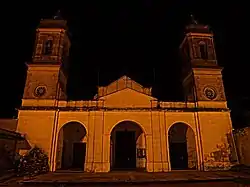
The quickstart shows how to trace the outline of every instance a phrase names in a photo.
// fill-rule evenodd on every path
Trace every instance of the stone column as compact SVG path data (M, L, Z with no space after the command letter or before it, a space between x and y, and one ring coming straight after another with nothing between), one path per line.
M159 172L163 171L162 154L162 145L160 129L160 117L158 112L152 112L151 117L152 135L153 151L154 157L153 163L154 161L154 172Z
M169 171L169 166L168 155L167 140L168 136L166 134L165 119L164 112L161 112L159 113L160 117L159 130L161 145L161 150L162 156L161 154L162 158L161 157L162 164L162 171L165 172Z
M57 148L54 150L56 150L54 158L54 168L53 168L54 170L53 171L57 170L55 169L60 169L62 166L62 161L63 163L62 157L63 151L62 153L63 149L63 129L61 129L58 134L55 141L55 145L53 145Z
M202 159L203 157L203 147L201 139L202 139L200 129L201 131L200 121L199 116L197 112L195 112L194 115L195 120L196 132L194 132L195 136L197 156L197 160L198 164L197 168L202 171L204 167L204 160Z
M94 133L94 166L93 171L98 172L102 172L103 170L103 147L103 124L104 126L103 119L103 112L95 112L95 117L94 124L95 128Z
M102 172L109 172L110 170L110 134L103 134L103 161L102 159L103 164L103 168Z
M95 119L94 112L90 112L88 122L87 140L86 149L86 159L84 171L89 172L91 172L93 170L94 154L94 148L95 128Z
M153 149L153 145L152 134L146 134L146 170L149 172L153 172L154 170L153 164L154 160Z

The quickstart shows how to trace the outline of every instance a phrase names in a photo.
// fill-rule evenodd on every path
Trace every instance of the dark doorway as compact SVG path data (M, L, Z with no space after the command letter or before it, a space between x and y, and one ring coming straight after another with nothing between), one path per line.
M86 151L86 143L79 142L81 143L74 143L73 146L73 157L72 168L77 169L84 170L85 155Z
M118 131L116 132L115 149L115 162L114 169L123 170L131 170L136 169L136 135L135 131Z
M56 161L56 169L59 170L80 169L82 170L84 167L85 155L86 149L86 145L87 144L83 143L84 139L85 138L87 133L85 128L81 123L77 122L70 122L66 124L60 129L58 136L57 146Z
M183 123L176 123L170 127L168 134L169 150L170 159L171 165L171 169L174 170L183 170L196 169L197 167L197 157L196 152L195 137L194 132L191 127Z
M187 148L187 144L186 142L180 143L171 143L171 141L169 146L170 150L170 153L171 169L176 170L184 170L188 169L188 159Z
M66 145L66 143L67 142L63 141L62 153L61 164L61 169L68 169L66 168L65 159Z

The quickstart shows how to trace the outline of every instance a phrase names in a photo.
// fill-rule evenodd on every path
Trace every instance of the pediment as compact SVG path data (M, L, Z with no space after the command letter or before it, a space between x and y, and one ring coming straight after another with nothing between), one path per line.
M157 99L153 97L137 91L130 88L124 88L124 89L114 92L105 96L100 97L99 99L104 101L104 103L105 107L118 108L150 108L152 105L152 101L158 100Z
M143 94L150 96L152 95L152 91L151 93L152 88L150 87L144 87L140 84L133 80L127 76L125 76L127 75L123 76L117 80L111 83L107 86L102 87L98 87L98 91L97 98L98 98L109 95L110 94L123 90L127 88L131 88L130 89Z

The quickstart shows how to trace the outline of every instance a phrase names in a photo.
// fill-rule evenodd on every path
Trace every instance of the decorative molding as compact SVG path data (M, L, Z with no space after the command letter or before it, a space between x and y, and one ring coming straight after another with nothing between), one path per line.
M111 83L107 86L103 87L98 87L98 97L102 97L116 92L122 90L126 88L130 88L136 91L150 96L153 94L151 93L152 89L153 88L149 87L150 88L144 87L140 84L133 80L127 76L125 76L127 75L123 76L117 80Z
M51 110L70 111L68 112L73 111L129 111L127 112L134 111L139 111L143 112L148 111L153 111L172 112L229 112L229 109L225 108L182 108L135 108L117 108L99 107L59 107L53 106L55 107L37 106L23 106L18 110Z

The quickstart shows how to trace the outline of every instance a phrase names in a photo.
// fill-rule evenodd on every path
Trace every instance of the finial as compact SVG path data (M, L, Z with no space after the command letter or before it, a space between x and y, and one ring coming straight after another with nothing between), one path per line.
M54 17L53 15L53 19L57 20L62 19L61 12L62 11L58 10L55 15Z
M197 19L196 21L193 15L192 14L190 15L191 19L191 23L197 25L198 23Z

